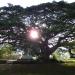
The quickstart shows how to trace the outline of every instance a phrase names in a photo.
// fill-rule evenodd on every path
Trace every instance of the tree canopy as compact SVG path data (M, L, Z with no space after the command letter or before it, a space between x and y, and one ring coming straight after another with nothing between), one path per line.
M10 5L7 7L1 7L0 10L0 42L1 44L7 42L12 44L15 48L19 48L26 51L29 47L33 49L34 51L32 52L39 54L43 54L41 55L45 58L48 58L50 54L54 52L58 47L63 46L64 46L64 43L68 43L74 41L75 39L75 3L68 3L61 1L60 2L46 3L35 6L28 7L26 8L21 8L23 7L16 5L18 6L12 6L14 5L10 6ZM28 33L32 28L37 29L38 29L40 33L40 37L39 39L35 41L31 41L28 37ZM69 48L71 46L73 46L69 44L65 45ZM74 47L74 44L73 45Z

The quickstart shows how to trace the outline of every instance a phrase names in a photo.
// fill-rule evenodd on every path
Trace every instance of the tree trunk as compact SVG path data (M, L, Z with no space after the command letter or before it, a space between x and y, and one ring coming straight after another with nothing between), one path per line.
M42 57L40 58L44 59L42 60L46 62L49 61L49 55L53 53L60 45L60 43L61 39L59 39L56 45L51 48L48 47L48 40L44 41L40 46L41 50L41 55Z

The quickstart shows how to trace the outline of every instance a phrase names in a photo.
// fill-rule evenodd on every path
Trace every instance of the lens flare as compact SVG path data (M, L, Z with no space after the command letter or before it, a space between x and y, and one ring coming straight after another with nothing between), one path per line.
M36 30L31 30L30 33L30 38L33 39L38 39L39 37L39 32Z

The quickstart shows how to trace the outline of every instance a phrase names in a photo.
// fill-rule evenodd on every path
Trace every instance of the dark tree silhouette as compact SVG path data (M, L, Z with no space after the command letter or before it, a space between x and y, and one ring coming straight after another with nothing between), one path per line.
M34 6L25 8L25 9L19 6L4 7L0 8L0 35L1 35L0 37L3 38L1 42L0 40L0 44L1 43L7 42L5 41L8 40L8 42L14 45L15 47L20 48L24 50L26 50L28 47L33 48L34 48L34 52L35 50L34 45L36 49L40 49L36 51L39 51L38 54L39 52L46 61L48 59L50 54L54 52L58 47L63 46L64 46L64 43L68 43L74 40L75 40L75 14L74 16L75 12L75 3L66 3L62 1L58 2L48 3L41 4L37 6ZM34 29L38 28L40 31L40 39L39 39L35 41L30 40L27 36L27 34L31 28L36 28ZM72 45L67 44L67 47L69 47ZM12 43L11 41L12 39Z

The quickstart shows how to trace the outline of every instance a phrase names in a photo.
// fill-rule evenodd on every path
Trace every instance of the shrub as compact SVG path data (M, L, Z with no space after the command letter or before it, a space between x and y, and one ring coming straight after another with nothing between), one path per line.
M13 51L13 46L11 44L5 43L3 44L1 44L0 47L0 59L9 59L11 55L12 49Z

